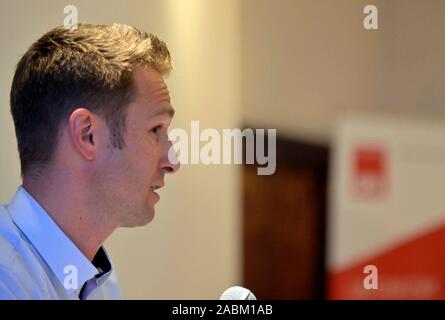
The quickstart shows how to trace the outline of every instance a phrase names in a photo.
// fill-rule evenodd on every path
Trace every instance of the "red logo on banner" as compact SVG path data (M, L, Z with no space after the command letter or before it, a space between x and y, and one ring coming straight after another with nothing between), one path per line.
M356 149L353 154L353 180L354 194L361 198L368 198L372 199L386 197L387 187L387 158L385 150L380 147L363 147L363 146Z

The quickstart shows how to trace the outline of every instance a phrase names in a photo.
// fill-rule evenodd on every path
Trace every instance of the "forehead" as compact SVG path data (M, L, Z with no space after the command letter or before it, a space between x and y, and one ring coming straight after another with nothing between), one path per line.
M134 104L136 104L140 110L139 111L149 115L154 115L165 112L172 117L174 112L171 103L169 92L166 84L163 78L155 69L148 67L138 67L133 73L133 83L135 90Z

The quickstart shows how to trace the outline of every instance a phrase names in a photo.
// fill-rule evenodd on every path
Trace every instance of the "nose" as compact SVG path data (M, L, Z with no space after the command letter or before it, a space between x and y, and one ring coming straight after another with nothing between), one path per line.
M173 147L171 142L169 142L166 154L161 163L161 169L164 173L168 173L171 174L175 173L179 170L180 166L180 164L179 160L176 155L176 153Z
M175 164L169 162L167 158L167 160L161 167L162 170L166 173L172 174L177 172L178 171L180 167L180 163L179 162Z

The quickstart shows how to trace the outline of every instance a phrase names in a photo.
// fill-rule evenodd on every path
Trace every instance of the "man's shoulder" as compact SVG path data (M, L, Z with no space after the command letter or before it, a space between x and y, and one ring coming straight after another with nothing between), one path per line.
M9 211L7 207L8 206L0 205L0 266L1 270L6 271L12 270L17 259L17 254L21 251L20 248L22 246L21 241L23 241L20 230L15 224Z
M27 269L26 261L30 252L27 249L20 231L14 222L6 206L0 205L0 299L29 299L33 297L28 294L36 291L35 283Z
M9 262L14 259L15 254L16 256L17 249L22 239L20 230L18 228L15 224L6 206L0 204L0 265Z

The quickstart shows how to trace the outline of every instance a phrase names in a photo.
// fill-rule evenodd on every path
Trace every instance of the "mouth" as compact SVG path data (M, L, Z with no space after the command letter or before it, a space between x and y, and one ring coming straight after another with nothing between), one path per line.
M150 187L152 191L155 191L162 188L163 186L164 188L164 182L160 181L162 182L155 183Z
M150 189L155 196L156 198L156 202L160 200L160 196L159 195L156 191L160 189L164 186L163 182L162 184L158 184L154 185L151 186Z

